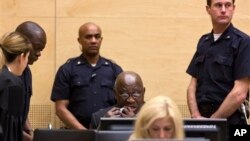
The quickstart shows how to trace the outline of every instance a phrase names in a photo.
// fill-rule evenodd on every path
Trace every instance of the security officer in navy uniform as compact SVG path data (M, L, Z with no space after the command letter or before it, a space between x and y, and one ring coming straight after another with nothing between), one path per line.
M104 58L100 56L99 51L101 45L102 39L102 33L100 27L94 23L89 22L82 25L79 29L79 34L78 41L81 45L82 54L77 57L69 59L66 63L61 66L57 72L52 90L51 100L55 102L56 112L57 116L63 121L68 128L75 129L88 129L90 122L92 113L93 113L100 109L104 108L109 107L116 104L115 98L113 92L113 88L115 80L118 74L122 72L122 68L118 65L108 59Z
M250 70L250 40L249 36L239 30L232 25L231 20L235 9L234 0L207 0L207 12L211 17L213 28L211 33L203 35L200 39L197 46L197 50L186 72L192 76L187 92L187 97L189 109L191 113L192 118L227 118L229 124L246 124L247 120L244 115L241 109L244 101L248 99Z

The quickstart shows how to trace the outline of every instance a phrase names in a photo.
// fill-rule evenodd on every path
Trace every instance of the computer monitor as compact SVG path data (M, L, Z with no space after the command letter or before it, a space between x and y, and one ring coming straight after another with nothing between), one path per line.
M228 139L228 134L227 119L213 119L209 118L207 119L184 119L184 126L186 137L204 137L208 139L210 139L210 141L227 141Z
M131 140L134 141L211 141L209 139L201 138L186 138L184 139L141 139Z
M110 130L106 130L104 131L100 130L96 132L96 141L128 141L129 138L132 133L132 129L131 131L118 131Z
M136 118L112 118L102 117L100 121L100 124L97 129L100 130L117 130L121 131L132 130L134 129L134 123Z
M186 138L184 139L136 139L131 141L211 141L209 139L201 138Z
M95 141L95 131L93 130L82 130L64 129L36 129L34 132L34 136L33 141Z

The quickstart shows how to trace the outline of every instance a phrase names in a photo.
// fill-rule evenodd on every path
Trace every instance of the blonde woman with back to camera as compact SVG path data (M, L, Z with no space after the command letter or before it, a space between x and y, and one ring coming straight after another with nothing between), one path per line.
M179 109L175 102L173 101L169 98L165 96L158 96L156 97L151 99L144 104L138 114L137 118L135 122L135 127L133 132L128 141L132 141L138 139L146 139L150 138L165 139L183 139L185 135L184 132L183 123L183 119Z
M29 53L32 46L28 39L27 39L18 32L12 32L6 34L1 38L0 42L0 46L1 62L4 62L0 66L0 125L3 130L3 136L0 137L0 141L22 141L23 133L22 135L23 121L22 115L24 103L24 92L23 85L22 81L19 76L21 76L26 66L27 66Z

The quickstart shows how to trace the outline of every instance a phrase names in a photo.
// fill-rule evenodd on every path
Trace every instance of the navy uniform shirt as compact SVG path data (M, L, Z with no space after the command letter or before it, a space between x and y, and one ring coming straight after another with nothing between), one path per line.
M224 32L217 41L214 41L213 32L202 36L199 41L197 46L197 50L189 66L188 65L187 73L197 79L197 84L196 95L197 103L206 103L221 104L227 95L232 89L234 85L234 81L246 77L250 77L250 37L237 29L231 24Z
M69 59L65 64L60 67L56 75L54 83L52 90L51 99L52 101L61 100L69 100L69 104L68 108L71 112L78 120L83 125L88 128L90 123L92 113L96 112L97 110L105 108L113 105L116 103L113 91L114 82L118 74L122 72L122 68L116 64L112 63L110 60L100 57L100 58L95 67L91 66L84 58L82 55L78 57Z

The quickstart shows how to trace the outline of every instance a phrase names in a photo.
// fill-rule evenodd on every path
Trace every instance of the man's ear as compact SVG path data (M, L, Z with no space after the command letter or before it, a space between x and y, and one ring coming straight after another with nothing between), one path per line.
M100 42L101 44L103 40L103 37L101 37Z
M206 11L210 16L210 12L209 9L210 11L210 6L207 5L206 7Z
M145 86L143 89L142 100L143 98L143 103L145 103L144 97L146 89L145 90Z
M80 41L80 37L78 37L77 40L79 44L81 44Z

